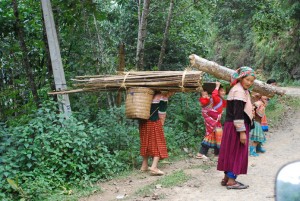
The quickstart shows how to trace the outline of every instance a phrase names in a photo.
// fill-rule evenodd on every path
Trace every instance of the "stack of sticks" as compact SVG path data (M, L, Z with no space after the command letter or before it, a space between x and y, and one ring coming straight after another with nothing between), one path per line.
M154 90L166 91L183 92L198 92L202 90L202 77L204 73L201 71L194 71L187 70L183 71L137 71L123 72L118 75L105 75L83 76L78 76L74 79L72 79L74 82L73 86L77 89L54 92L50 92L49 94L62 94L82 92L105 91L120 91L125 90L132 87L145 87L150 88Z

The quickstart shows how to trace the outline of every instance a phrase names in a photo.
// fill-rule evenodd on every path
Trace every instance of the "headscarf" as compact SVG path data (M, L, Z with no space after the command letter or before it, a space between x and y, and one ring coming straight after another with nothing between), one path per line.
M238 81L238 79L243 78L249 76L254 76L255 78L255 73L253 69L249 67L245 66L243 67L241 67L234 72L231 76L231 86L234 86Z

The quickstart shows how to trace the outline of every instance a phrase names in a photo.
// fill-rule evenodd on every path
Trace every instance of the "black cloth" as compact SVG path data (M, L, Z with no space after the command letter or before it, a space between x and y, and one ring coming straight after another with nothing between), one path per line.
M226 113L225 122L232 122L235 120L242 120L250 126L252 125L251 121L248 115L244 112L244 108L246 103L244 101L238 100L227 100L227 104Z

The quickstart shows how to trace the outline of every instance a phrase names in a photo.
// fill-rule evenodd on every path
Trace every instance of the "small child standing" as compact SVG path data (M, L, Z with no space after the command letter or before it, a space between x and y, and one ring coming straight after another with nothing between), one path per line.
M202 108L202 115L204 119L206 129L206 133L204 138L201 144L200 150L196 157L198 159L207 159L207 155L209 148L214 148L214 153L216 156L219 154L219 150L222 137L222 131L221 118L223 110L226 106L226 100L224 100L224 97L226 93L225 89L220 86L220 82L216 82L216 87L214 91L212 93L212 98L209 98L208 93L204 91L200 94L203 96L199 98Z
M260 155L256 152L259 152L264 153L266 150L262 148L262 142L263 144L266 140L266 138L263 130L261 125L261 121L262 119L265 115L265 110L267 97L265 96L261 96L260 94L256 94L255 96L257 100L254 103L254 110L255 114L254 121L254 126L255 126L250 132L250 139L252 142L252 143L250 147L250 156L254 156L255 157Z

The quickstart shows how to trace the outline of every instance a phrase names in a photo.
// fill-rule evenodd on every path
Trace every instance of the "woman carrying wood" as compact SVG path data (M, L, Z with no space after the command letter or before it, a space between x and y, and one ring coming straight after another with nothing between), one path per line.
M228 95L227 100L226 118L225 119L224 130L221 143L220 152L218 161L217 170L224 171L225 175L223 181L222 179L221 185L225 186L229 189L244 189L250 187L248 186L236 181L237 176L240 174L247 174L248 157L249 132L253 117L253 113L249 89L253 85L255 78L255 74L253 69L249 67L241 67L236 71L232 74L231 81L231 86L233 86Z
M156 92L153 97L150 113L151 115L148 120L140 120L139 131L140 129L140 154L143 158L142 166L140 170L143 172L150 171L150 175L155 176L159 176L164 175L164 172L158 169L158 163L160 159L163 159L168 157L166 142L163 129L163 124L164 124L168 100L169 97L175 93L171 92L166 92L164 93L160 92ZM153 157L153 159L151 167L148 167L148 157ZM161 115L161 120L160 118Z

